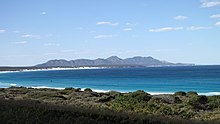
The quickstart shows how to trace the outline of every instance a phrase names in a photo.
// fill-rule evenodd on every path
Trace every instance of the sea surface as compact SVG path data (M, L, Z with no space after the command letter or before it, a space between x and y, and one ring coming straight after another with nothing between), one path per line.
M190 67L160 67L138 68L120 68L90 69L68 70L56 70L40 71L20 72L0 73L0 87L21 86L30 87L34 87L63 88L67 87L82 88L90 88L96 91L113 91L127 92L139 90L143 90L152 94L171 93L178 91L195 91L201 94L210 95L220 95L220 66L192 66Z

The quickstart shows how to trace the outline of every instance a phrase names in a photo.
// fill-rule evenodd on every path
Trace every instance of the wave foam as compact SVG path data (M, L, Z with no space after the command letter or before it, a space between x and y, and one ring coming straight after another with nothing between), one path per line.
M110 90L105 90L95 89L91 88L92 91L102 93L110 92ZM81 90L83 91L87 88L83 88Z
M46 88L51 89L55 89L62 90L66 88L61 87L57 87L41 86L24 86L28 88L41 89ZM115 91L123 93L134 92L132 91L126 91L120 90L122 91L118 90L107 90L95 89L91 88L91 90L95 92L104 93L112 91ZM17 86L17 84L13 83L6 83L0 82L0 87L5 88L7 88L13 86ZM212 96L216 95L220 95L220 92L206 92L204 93L198 93L199 95ZM150 92L144 91L152 95L156 95L167 94L174 94L174 92ZM82 92L83 91L87 88L81 88ZM79 88L77 87L72 87L75 88Z
M49 71L64 70L82 70L97 69L104 69L108 67L80 67L66 68L61 68L57 67L59 68L55 68L41 69L24 69L20 71L0 71L0 73L7 73L22 72L27 72L42 71Z
M14 83L10 84L10 86L17 86L17 84L12 84Z
M200 95L212 96L215 95L220 95L220 92L208 92L206 93L197 93Z
M20 72L22 71L0 71L0 74L9 73Z
M33 86L27 88L41 89L47 88L48 89L57 89L62 90L66 88L53 87L43 86L34 86L32 87Z

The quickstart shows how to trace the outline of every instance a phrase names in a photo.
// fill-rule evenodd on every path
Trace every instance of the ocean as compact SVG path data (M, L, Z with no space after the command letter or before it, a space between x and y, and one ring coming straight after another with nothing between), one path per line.
M82 88L90 88L96 91L100 92L111 91L130 92L138 90L143 90L147 92L152 94L173 93L179 91L195 91L200 94L209 95L220 95L220 66L189 66L187 67L159 67L137 68L112 68L92 69L58 70L38 71L20 72L16 72L0 73L0 87L20 86L29 87L41 88L45 87L50 88L63 88L67 87Z

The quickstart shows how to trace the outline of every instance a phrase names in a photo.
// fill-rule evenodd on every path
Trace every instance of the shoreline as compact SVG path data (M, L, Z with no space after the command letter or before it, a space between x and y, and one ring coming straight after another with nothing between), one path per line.
M105 93L109 92L114 91L122 93L126 93L135 92L135 89L134 91L127 91L111 90L105 90L97 89L89 88L93 91L99 93ZM176 92L181 92L183 91L168 92L150 92L146 91L144 92L148 93L152 95L165 95L174 94ZM43 88L50 89L54 89L63 90L66 88L51 87L43 86L40 86L36 87L31 87L29 88L40 89L45 89ZM220 95L220 92L209 92L201 93L197 92L198 94L199 95L211 96ZM83 91L87 88L73 87L74 88L79 88ZM188 91L184 91L182 92L186 92ZM192 92L196 92L197 91L194 91ZM136 90L137 92L138 90L138 89ZM28 88L27 86L26 88ZM191 92L190 90L189 92Z
M29 69L21 69L9 71L0 71L0 75L2 73L13 73L16 72L14 73L19 72L28 72L43 71L49 71L64 70L82 70L97 69L104 69L109 67L90 67L84 66L86 67L66 67L68 68L62 67L57 67L47 68L43 68Z
M160 92L156 91L156 92L151 91L147 91L143 90L143 91L152 95L171 95L176 93L177 92L195 92L199 94L197 95L213 96L219 96L220 94L220 92L206 92L202 93L195 91L182 91L166 92L164 91ZM17 87L17 88L21 87L26 88L41 89L49 89L64 90L67 88L72 88L76 89L78 88L82 90L80 91L83 91L89 87L85 88L86 87L64 87L66 88L60 87L56 87L40 86L18 86L15 84L10 84L10 87L0 87L1 88L5 88L7 89L11 87ZM104 90L100 89L88 88L90 89L94 92L101 93L107 93L112 91L122 93L131 93L137 91L139 91L137 90L139 89L130 91L116 90Z
M21 72L25 72L40 71L45 71L62 70L77 70L86 69L84 70L89 69L106 69L111 68L109 69L114 68L156 68L173 67L194 67L211 66L220 66L220 65L197 65L189 66L191 65L183 66L141 66L135 65L137 66L133 65L133 66L128 65L120 66L114 65L112 66L84 66L68 67L3 67L5 66L1 67L0 68L0 74L3 73Z

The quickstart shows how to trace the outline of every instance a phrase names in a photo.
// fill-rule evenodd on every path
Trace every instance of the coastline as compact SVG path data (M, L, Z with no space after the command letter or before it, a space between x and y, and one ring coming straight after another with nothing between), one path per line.
M29 88L38 89L50 89L63 90L68 87L56 87L40 86L18 86L15 84L8 84L11 86L5 87L0 87L1 88L19 87ZM101 89L89 88L93 91L99 93L105 93L114 91L115 92L124 93L128 93L135 92L135 90L130 91L116 90L103 90ZM182 91L166 92L154 92L150 91L150 92L143 90L147 93L153 95L170 95L175 93L176 92L185 92L187 91ZM203 93L198 92L197 91L198 95L212 96L216 96L220 95L220 92L207 92ZM79 88L83 91L88 88L82 87L72 87L70 88L75 88L75 89ZM188 91L191 92L197 92L195 91ZM138 88L137 90L139 90Z
M89 88L93 91L99 93L105 93L113 91L123 93L127 93L134 92L136 91L125 91L121 90L123 91L118 90L114 91L116 90L105 90L97 89ZM183 91L168 92L152 92L144 91L152 95L161 95L174 94L176 92L181 92ZM47 89L53 89L64 90L65 88L54 87L40 86L35 87L37 86L33 87L28 87L31 88L38 89L42 89L47 88L45 89L49 88ZM199 95L211 96L220 95L220 92L211 92L201 93L197 92L198 94ZM87 88L73 87L74 88L79 88L83 91ZM191 92L195 92L197 91L189 91ZM28 88L27 86L26 88ZM137 90L139 90L138 88ZM185 92L184 90L183 92Z
M109 67L89 67L85 66L83 67L65 67L67 68L63 67L57 67L47 68L43 68L29 69L22 69L11 71L1 71L0 69L0 74L3 73L7 73L22 72L27 72L42 71L49 71L64 70L81 70L86 69L84 70L93 69L104 69Z

